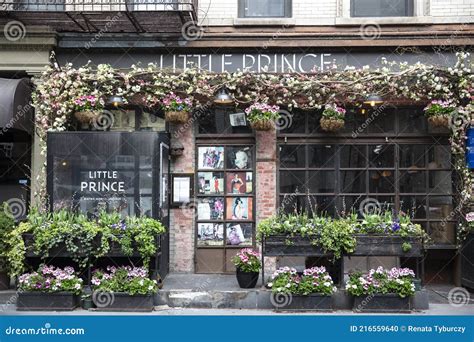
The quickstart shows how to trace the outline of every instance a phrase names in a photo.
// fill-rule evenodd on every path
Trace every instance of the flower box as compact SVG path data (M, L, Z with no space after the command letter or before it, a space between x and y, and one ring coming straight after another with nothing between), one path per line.
M18 296L16 304L18 311L71 311L78 307L79 297L71 292L56 292L52 293L38 292L18 292Z
M116 292L110 293L110 295L105 303L100 303L100 299L95 301L96 307L95 311L109 311L132 312L150 312L154 310L153 297L151 294L147 295L131 295L127 293Z
M401 297L397 294L372 294L374 295L369 295L354 297L353 311L358 312L368 312L389 313L410 312L411 310L410 297Z
M422 246L421 239L415 237L403 238L399 236L381 235L356 235L356 239L357 243L354 252L349 255L354 256L368 256L372 255L383 256L393 256L416 257L422 256ZM404 242L407 242L411 244L411 248L409 251L405 252L402 247Z
M312 244L312 239L308 237L304 237L298 236L291 237L283 235L275 235L264 238L263 252L265 256L298 255L305 256L303 255L312 256L327 256L331 254L325 252L320 245L316 245Z
M22 235L26 250L25 257L36 257L40 256L35 251L35 239L34 234L26 233ZM61 242L52 248L48 251L48 256L53 257L70 257L71 255L68 250L65 243ZM97 235L94 239L93 244L94 247L99 247L101 242L101 236ZM75 254L79 256L84 256L86 255L84 251L82 251L81 245L79 241L76 243L79 247L78 252Z
M274 307L279 311L333 311L333 296L330 296L322 294L314 293L315 294L303 295L289 295L286 299L287 304L282 306L278 305L275 301Z

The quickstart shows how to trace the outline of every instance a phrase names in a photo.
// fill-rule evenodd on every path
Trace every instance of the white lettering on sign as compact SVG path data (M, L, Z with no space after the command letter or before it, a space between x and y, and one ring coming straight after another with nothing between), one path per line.
M89 171L87 175L89 179L85 181L81 181L80 187L80 191L83 192L87 191L88 192L125 192L125 182L119 180L119 176L118 171Z

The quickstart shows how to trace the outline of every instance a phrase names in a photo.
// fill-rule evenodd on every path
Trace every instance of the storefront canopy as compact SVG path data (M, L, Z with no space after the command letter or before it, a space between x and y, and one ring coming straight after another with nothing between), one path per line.
M11 130L14 131L22 131L31 134L33 127L32 107L30 102L31 96L31 87L29 79L10 79L0 78L0 130L5 133Z

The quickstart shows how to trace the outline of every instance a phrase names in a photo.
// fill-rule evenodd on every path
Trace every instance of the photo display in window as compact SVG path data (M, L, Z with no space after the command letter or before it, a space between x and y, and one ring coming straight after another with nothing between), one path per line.
M249 146L243 146L239 147L231 147L227 148L227 169L251 169L253 164L252 148Z
M198 194L204 194L208 195L213 194L224 194L224 172L198 172Z
M224 224L206 223L199 223L198 225L197 238L199 246L222 246L224 239Z
M234 246L243 245L252 245L253 241L252 242L253 232L252 224L244 223L228 223L226 231L226 244Z
M199 162L198 169L224 169L224 147L198 147L198 164Z
M249 194L253 192L253 176L252 172L228 172L226 180L226 192L229 194Z

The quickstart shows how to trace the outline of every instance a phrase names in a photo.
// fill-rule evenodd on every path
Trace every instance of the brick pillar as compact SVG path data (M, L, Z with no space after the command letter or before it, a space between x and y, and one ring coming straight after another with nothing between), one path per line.
M270 131L257 131L256 136L256 215L257 225L260 220L270 217L275 214L277 209L276 186L276 162L277 156L276 133L275 129ZM265 275L266 277L272 273L276 268L276 257L265 257Z
M194 223L195 215L194 209L182 208L170 208L170 272L189 273L194 272L194 237L195 227ZM171 173L194 173L195 169L195 148L194 133L192 121L184 125L170 125L171 139L171 145L175 141L179 141L184 147L183 155L175 157L171 157L171 163L170 165Z

